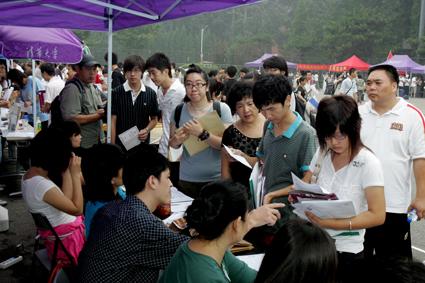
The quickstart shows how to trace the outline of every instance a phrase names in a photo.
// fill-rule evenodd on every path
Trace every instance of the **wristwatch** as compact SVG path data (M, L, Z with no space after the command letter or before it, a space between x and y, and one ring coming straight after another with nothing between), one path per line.
M210 133L206 130L203 130L201 134L198 137L198 138L200 141L204 141L208 139L210 137Z

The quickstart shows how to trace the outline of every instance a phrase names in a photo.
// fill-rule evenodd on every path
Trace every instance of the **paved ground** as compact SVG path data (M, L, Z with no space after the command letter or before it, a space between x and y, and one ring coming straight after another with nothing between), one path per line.
M425 221L420 221L412 224L412 240L413 252L414 258L421 261L425 263ZM419 108L425 113L425 99L421 98L417 98L415 99L411 99L410 102Z
M25 261L5 270L0 270L0 282L6 283L11 282L46 282L42 279L44 274L33 274L31 267L31 263L32 251L34 240L35 231L32 219L27 211L23 201L21 197L13 198L8 197L8 193L18 190L19 186L19 179L14 178L0 179L0 183L6 183L6 189L0 192L0 199L8 200L9 219L10 217L9 230L0 234L0 262L12 256L22 255ZM412 241L414 258L421 261L425 261L425 220L412 224ZM409 101L418 107L425 113L425 99L412 99ZM0 174L13 169L14 163L6 162L6 166L0 166Z

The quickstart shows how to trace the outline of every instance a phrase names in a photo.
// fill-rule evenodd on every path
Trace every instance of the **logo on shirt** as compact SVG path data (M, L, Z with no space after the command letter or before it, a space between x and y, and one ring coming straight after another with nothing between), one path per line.
M403 124L401 123L393 122L391 125L390 129L398 130L399 131L403 131Z
M364 166L365 163L361 161L353 161L353 167L355 167L359 168L363 166Z

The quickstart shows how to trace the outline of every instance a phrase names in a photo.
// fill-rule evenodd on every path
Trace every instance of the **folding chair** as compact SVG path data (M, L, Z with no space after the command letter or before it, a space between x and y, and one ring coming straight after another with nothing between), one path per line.
M39 249L39 247L41 236L37 233L35 240L34 251L33 266L34 264L34 258L37 258L42 264L49 272L49 278L55 269L56 265L58 264L57 260L57 256L59 248L66 254L72 266L75 267L76 265L73 258L62 242L61 238L59 236L49 221L44 215L37 213L31 213L35 224L38 230L47 230L51 232L55 238L53 255L51 260L48 259L47 252L47 248Z

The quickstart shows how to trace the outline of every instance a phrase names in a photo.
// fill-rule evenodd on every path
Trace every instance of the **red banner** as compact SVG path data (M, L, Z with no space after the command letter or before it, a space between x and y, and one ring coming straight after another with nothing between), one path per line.
M297 64L297 69L300 70L315 70L320 71L318 70L328 71L329 69L329 65L319 64Z

